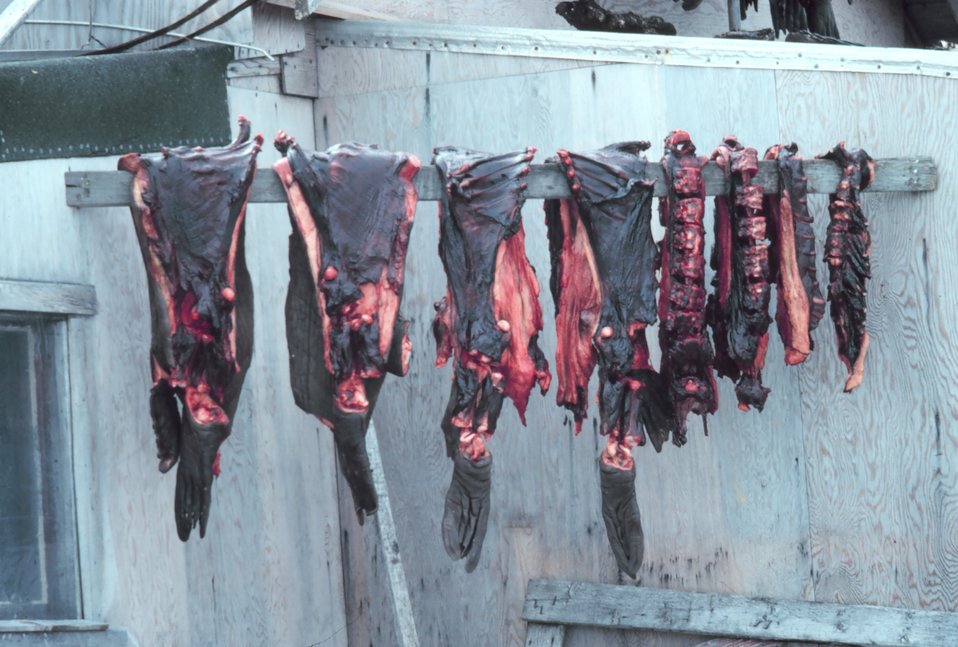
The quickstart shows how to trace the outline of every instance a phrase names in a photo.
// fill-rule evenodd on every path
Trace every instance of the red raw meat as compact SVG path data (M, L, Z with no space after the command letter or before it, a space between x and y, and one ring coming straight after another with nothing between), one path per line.
M779 145L769 147L764 159L776 161L780 193L766 195L764 203L769 225L769 237L772 242L769 255L773 282L777 284L776 324L785 348L785 363L791 365L803 363L815 346L810 335L824 315L825 305L817 277L815 242L813 219L807 210L807 183L797 145L793 143L789 146Z
M705 233L703 224L705 188L700 170L708 160L695 155L695 147L687 131L671 131L665 141L665 155L662 160L669 191L660 202L660 220L666 231L661 246L662 271L659 302L660 340L662 351L661 373L668 382L670 396L675 406L679 427L672 439L677 446L686 443L686 418L690 412L705 416L716 411L718 402L713 369L714 352L706 332L704 271L705 265L704 251Z
M645 328L657 319L656 301L658 249L650 231L653 182L645 180L647 142L628 142L585 153L558 152L573 198L545 202L552 265L551 288L556 306L558 403L574 412L577 433L588 410L587 386L596 363L600 364L600 431L610 439L599 460L604 522L619 567L634 578L643 556L643 536L635 493L635 468L630 448L645 444L646 431L658 451L677 425L665 381L651 366Z
M174 507L178 535L184 542L198 523L203 538L209 516L213 478L219 471L219 447L229 435L244 378L251 360L253 336L252 291L244 254L244 224L245 210L263 137L250 138L250 122L240 116L237 140L224 148L161 148L160 154L129 154L120 159L117 168L133 173L131 212L146 269L150 300L152 331L151 357L153 384L150 404L161 472L167 472L179 460Z
M273 165L287 193L292 230L290 238L290 283L286 305L286 321L292 388L297 405L318 418L333 431L341 466L350 488L360 521L377 510L377 498L366 452L365 436L380 388L387 372L402 376L408 371L411 350L406 321L400 316L406 254L418 198L413 180L421 165L417 157L358 144L337 145L324 152L304 151L292 138L281 132L274 144L286 156Z
M443 524L443 540L448 553L455 559L466 557L466 571L473 571L478 561L488 519L492 457L485 445L495 431L504 396L512 399L524 424L524 415L530 392L537 381L544 394L551 380L548 363L538 346L538 335L543 325L537 277L526 256L521 215L525 189L524 176L528 174L535 149L495 156L462 148L444 147L435 149L435 162L441 177L443 191L440 206L440 256L449 281L445 298L435 304L437 313L432 327L437 341L437 367L453 358L454 374L449 402L442 423L449 456L454 459L454 475L447 495Z
M830 313L836 329L839 355L849 373L844 388L844 392L850 392L862 384L864 374L864 363L869 343L869 337L866 327L866 282L870 277L871 239L866 218L862 209L860 192L869 186L874 177L875 161L863 150L851 152L846 150L844 142L840 143L821 158L835 162L842 169L842 176L836 191L830 195L829 211L830 219L826 242L825 259L829 266L830 276L829 293Z
M770 289L768 251L762 189L752 181L758 170L757 151L753 148L746 148L732 136L727 136L711 157L724 170L729 182L729 193L715 197L715 241L711 264L716 273L712 281L715 292L709 297L708 314L715 342L715 366L719 375L737 380L736 393L740 409L747 411L752 407L762 410L769 392L761 383L761 370L764 366L768 340Z

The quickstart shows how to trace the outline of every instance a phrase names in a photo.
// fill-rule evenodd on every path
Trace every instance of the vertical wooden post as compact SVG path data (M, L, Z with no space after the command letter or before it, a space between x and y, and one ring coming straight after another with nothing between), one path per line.
M728 0L729 27L730 31L736 31L741 29L740 8L740 0Z

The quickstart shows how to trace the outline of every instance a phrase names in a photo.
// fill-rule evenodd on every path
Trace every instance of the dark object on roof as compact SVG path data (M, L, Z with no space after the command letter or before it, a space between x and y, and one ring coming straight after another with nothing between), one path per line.
M755 30L736 30L718 34L715 38L750 40L758 40L775 41L775 36L774 31L770 28Z
M906 37L911 45L927 47L940 48L942 40L951 41L958 41L958 4L944 0L904 0L903 5L906 29Z
M160 146L220 146L230 142L230 124L225 81L226 68L233 56L231 47L205 47L167 52L143 52L0 64L0 162L54 158L110 155L158 150Z
M746 18L746 12L749 6L758 11L758 0L740 0L740 12L742 21ZM690 11L696 9L702 2L702 0L682 0L682 8L686 11ZM678 2L681 0L673 0L673 2Z
M615 13L602 8L593 0L575 0L557 3L556 13L564 18L570 25L580 30L669 35L676 35L676 29L672 24L657 16L644 17L632 12Z
M806 43L831 44L841 45L862 46L862 44L844 40L839 38L833 38L817 34L807 30L790 32L785 39L787 42Z
M832 6L832 0L770 0L770 5L773 27L777 36L779 32L787 32L809 31L815 34L834 39L840 39L840 35Z

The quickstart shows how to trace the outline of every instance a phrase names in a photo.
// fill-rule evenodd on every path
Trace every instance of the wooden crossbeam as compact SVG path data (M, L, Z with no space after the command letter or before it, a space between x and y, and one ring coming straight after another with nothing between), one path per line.
M881 647L908 645L935 646L953 644L958 632L958 614L923 610L746 597L742 596L698 593L630 586L606 585L566 581L530 580L522 616L531 625L568 625L615 629L647 630L762 640L804 641L848 645L866 644Z
M15 280L0 280L0 310L7 312L24 312L54 315L79 316L95 315L97 311L96 293L93 285Z
M68 205L74 207L124 206L130 203L130 189L131 175L123 171L65 172L66 200ZM878 160L874 183L865 191L884 192L934 191L937 187L938 171L932 158L916 156L904 158L890 158ZM555 164L534 165L527 179L528 185L526 196L531 199L568 197L570 193L562 170ZM822 194L834 191L840 179L840 172L835 164L826 160L805 160L805 172L808 178L808 194ZM271 169L259 169L251 191L250 201L256 203L281 203L286 201L286 195L278 179ZM417 174L416 183L420 201L439 200L441 193L440 178L434 166L426 166ZM707 195L714 195L726 192L729 188L724 173L715 163L708 163L703 170ZM779 189L774 162L761 161L756 183L764 187L765 193L775 193ZM661 164L651 163L647 166L646 177L655 181L655 196L665 195L667 186Z

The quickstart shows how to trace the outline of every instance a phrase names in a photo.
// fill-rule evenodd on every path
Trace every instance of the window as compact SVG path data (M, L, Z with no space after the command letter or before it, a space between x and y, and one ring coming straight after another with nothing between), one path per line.
M78 563L74 501L65 320L37 315L6 314L0 311L0 619L30 618L37 619L80 617Z

